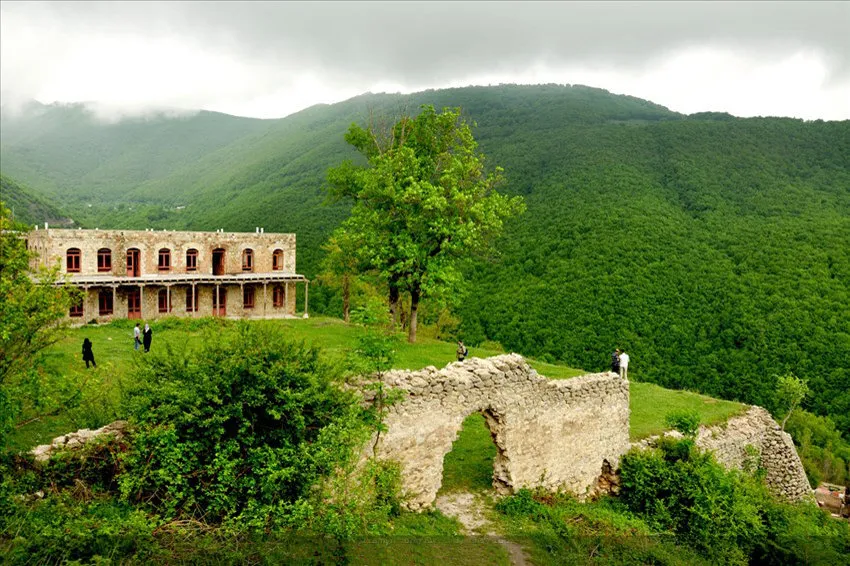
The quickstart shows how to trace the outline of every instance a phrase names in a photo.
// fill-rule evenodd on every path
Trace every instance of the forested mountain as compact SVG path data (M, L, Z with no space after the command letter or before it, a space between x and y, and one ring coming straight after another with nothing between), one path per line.
M0 175L0 199L10 211L13 221L30 225L48 222L50 226L60 228L73 227L74 221L44 198L33 193L6 176Z
M299 271L314 277L320 257L320 244L347 213L345 205L322 206L326 168L354 155L342 137L351 121L386 120L424 104L459 106L479 126L473 131L490 164L503 166L508 180L502 191L525 196L528 212L507 227L496 258L468 262L468 292L457 304L463 338L473 343L490 338L519 353L561 360L589 370L602 370L617 344L630 352L634 377L772 407L776 376L790 371L809 380L813 393L806 406L834 418L846 436L850 433L850 167L850 122L809 122L780 118L739 119L719 112L684 116L645 101L582 86L499 86L428 91L411 95L364 95L339 104L314 107L281 120L259 121L203 114L191 119L166 119L133 126L145 131L145 143L134 143L124 123L64 129L64 137L48 142L56 129L3 126L2 155L4 172L27 182L33 189L63 198L76 221L101 227L253 230L255 226L298 233ZM229 125L232 139L210 133L207 147L181 129L202 122L213 129L213 119ZM311 287L311 305L322 309L333 297ZM178 149L163 150L165 139L177 140ZM95 141L111 139L109 152Z
M241 138L263 130L268 127L269 121L237 117L206 111L182 115L159 113L109 123L97 117L93 110L82 104L61 104L43 105L33 101L18 113L4 113L0 130L0 156L4 173L21 182L38 188L47 194L65 199L72 205L104 198L129 198L138 185L163 176Z

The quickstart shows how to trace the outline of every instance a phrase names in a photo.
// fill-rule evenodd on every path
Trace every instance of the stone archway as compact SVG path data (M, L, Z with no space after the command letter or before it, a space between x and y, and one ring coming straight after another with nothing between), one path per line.
M407 507L417 510L432 506L441 483L444 457L451 449L466 416L474 412L484 413L497 447L497 461L494 465L494 481L504 493L524 487L542 486L549 489L565 488L581 496L594 486L606 460L615 467L620 457L629 447L629 383L612 373L591 374L566 380L550 380L537 374L520 355L512 354L485 359L474 358L449 364L441 370L431 367L416 372L395 371L385 374L386 385L406 391L407 399L391 408L386 418L387 431L381 436L377 449L378 457L400 461L402 468L403 488L409 497Z

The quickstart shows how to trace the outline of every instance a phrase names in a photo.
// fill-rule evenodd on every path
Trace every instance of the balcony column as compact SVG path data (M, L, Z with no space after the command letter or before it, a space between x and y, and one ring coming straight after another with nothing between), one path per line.
M267 282L263 282L263 318L267 317L266 316L267 308Z
M309 285L309 281L305 279L305 284L304 313L303 318L309 318L308 309L308 299Z

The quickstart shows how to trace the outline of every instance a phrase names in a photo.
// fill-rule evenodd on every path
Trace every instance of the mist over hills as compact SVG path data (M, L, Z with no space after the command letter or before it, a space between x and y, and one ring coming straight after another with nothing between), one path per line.
M473 131L490 164L503 166L508 180L501 191L525 196L528 212L507 227L496 258L466 265L468 291L456 304L461 336L472 344L488 338L524 354L560 360L593 371L606 367L611 349L618 345L630 352L636 378L772 407L776 375L789 372L808 379L813 392L806 407L834 418L846 436L850 431L850 148L850 122L808 122L784 118L736 118L724 113L678 114L651 102L587 87L501 85L429 91L408 95L366 94L338 104L316 106L279 120L257 120L207 112L105 123L80 108L56 107L2 121L1 170L88 227L254 230L297 232L299 272L315 277L322 242L347 213L347 205L323 206L326 168L356 156L342 138L350 122L388 121L423 104L460 107L478 125ZM311 306L332 312L339 302L333 293L311 287Z

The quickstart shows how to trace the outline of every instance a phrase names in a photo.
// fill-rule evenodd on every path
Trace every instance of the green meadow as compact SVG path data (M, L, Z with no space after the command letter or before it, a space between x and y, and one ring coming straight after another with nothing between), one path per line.
M133 381L137 361L143 356L161 356L169 350L179 352L199 346L207 333L213 333L232 321L210 318L192 319L165 318L154 321L151 352L147 354L133 349L132 321L123 320L101 325L86 325L68 330L63 338L43 353L41 363L48 377L79 386L69 388L69 410L55 415L39 415L34 411L12 436L13 447L22 450L44 443L61 434L81 428L95 428L121 417L119 404L122 388ZM636 440L665 431L664 416L674 410L696 410L701 416L703 424L715 424L743 411L746 407L739 403L715 399L692 392L665 389L654 384L635 381L636 369L631 380L631 439ZM251 324L283 326L295 341L302 341L320 348L328 359L341 365L354 347L361 328L334 318L316 317L307 319L256 321ZM426 330L416 344L408 344L400 334L397 344L395 368L416 370L428 366L442 367L455 360L455 344L428 337ZM543 375L553 379L568 379L588 372L581 369L529 359L530 365ZM86 336L92 341L98 368L86 369L81 354L81 343ZM470 348L470 357L487 357L506 353L491 342L491 348ZM639 368L639 353L633 365ZM490 441L487 436L478 435L479 439Z

